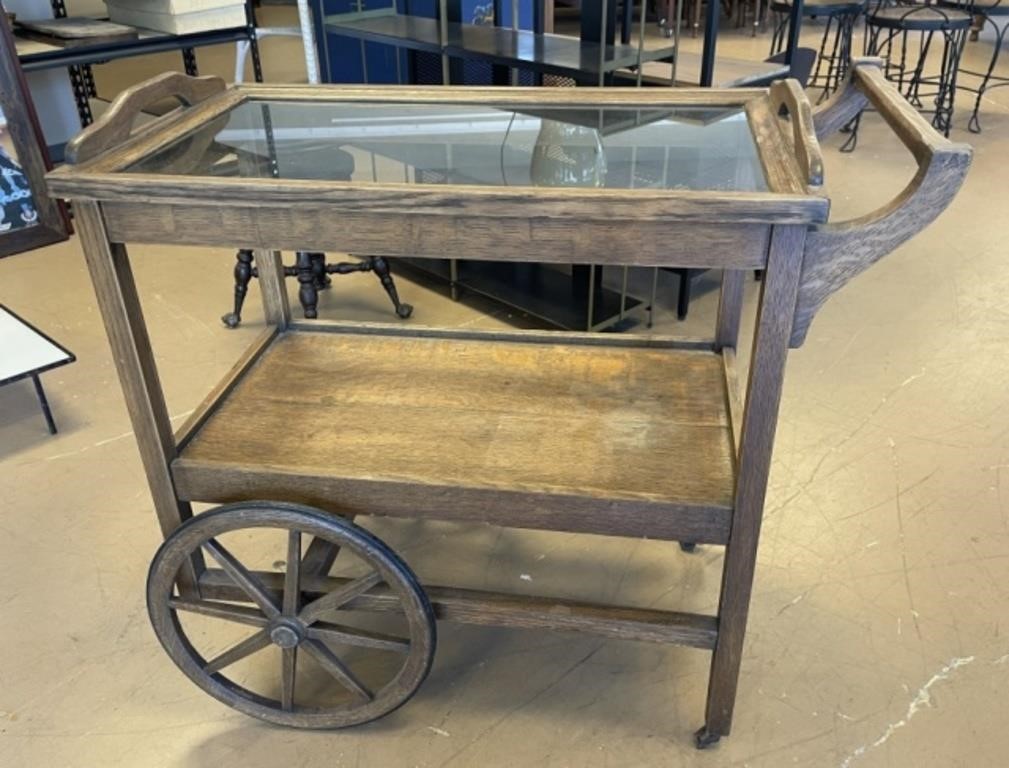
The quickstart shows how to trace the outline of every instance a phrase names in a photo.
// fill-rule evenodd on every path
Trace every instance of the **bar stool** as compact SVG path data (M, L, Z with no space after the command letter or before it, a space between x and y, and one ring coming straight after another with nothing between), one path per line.
M961 89L976 94L975 104L967 128L974 133L980 133L979 110L983 95L989 90L1009 85L1009 77L993 74L999 58L1001 47L1009 27L1009 0L939 0L939 5L944 8L955 9L972 15L975 20L975 27L972 31L972 40L976 40L978 30L990 24L995 34L994 46L988 68L984 73L964 68L959 68L959 74L981 79L978 86L958 85ZM995 20L1001 17L1002 25Z
M297 251L294 265L283 267L284 277L295 277L299 284L299 299L305 319L316 319L319 292L331 286L330 274L348 274L356 272L375 272L392 304L397 316L404 319L410 317L414 308L399 298L388 260L377 256L368 256L357 262L328 263L325 254L319 252ZM257 40L270 36L302 37L306 66L307 79L310 84L319 84L320 78L311 13L306 0L297 0L300 27L296 28L256 28ZM258 269L254 263L254 252L248 248L236 252L236 263L233 271L235 287L233 309L220 318L225 326L232 329L240 326L242 310L250 281L258 277ZM354 170L354 157L342 149L332 152L322 167L331 167L333 180L350 180ZM249 46L248 41L240 41L236 46L235 83L242 83Z
M312 251L297 251L294 265L283 267L284 277L295 277L299 284L298 298L305 318L316 319L319 292L331 286L330 274L349 274L357 272L374 272L392 303L397 316L406 320L413 313L412 305L402 302L397 291L388 260L380 256L367 256L356 262L327 263L326 254ZM236 263L234 269L234 298L233 309L220 318L226 327L234 329L241 323L241 314L249 284L253 278L258 278L258 270L254 263L254 252L249 249L241 249L236 254ZM320 171L319 178L349 181L352 177L355 163L353 155L343 149L327 150L327 158L314 164ZM302 155L305 168L311 168L314 162L310 151ZM309 172L300 174L300 178L308 178L313 175Z
M865 54L885 59L884 75L895 84L909 102L919 109L923 108L925 99L933 99L935 110L931 125L948 136L952 124L959 63L972 21L971 13L959 9L914 3L904 0L878 0L873 10L866 15ZM932 75L924 74L927 59L932 46L938 44L943 46L939 71ZM917 37L917 44L909 45L913 35ZM922 92L922 86L935 88L926 92Z
M803 16L811 18L826 17L826 22L812 75L809 82L810 86L823 89L818 101L825 100L840 84L846 75L851 58L851 47L854 25L866 6L866 0L806 0L803 5ZM771 44L771 54L781 53L785 46L791 4L790 0L770 0L770 11L776 15Z

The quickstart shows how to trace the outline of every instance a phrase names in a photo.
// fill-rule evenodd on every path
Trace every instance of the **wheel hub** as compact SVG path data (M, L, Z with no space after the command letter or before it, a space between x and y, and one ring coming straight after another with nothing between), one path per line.
M271 628L269 635L272 642L276 645L282 648L293 648L300 644L304 638L304 629L294 622L288 621L281 621Z

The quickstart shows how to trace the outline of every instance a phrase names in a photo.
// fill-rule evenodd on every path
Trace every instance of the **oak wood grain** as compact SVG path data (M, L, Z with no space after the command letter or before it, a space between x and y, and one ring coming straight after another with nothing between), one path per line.
M578 632L616 639L678 644L703 649L713 648L718 631L715 617L697 614L607 605L549 597L507 594L487 591L423 585L438 619L468 624L526 629L543 629ZM222 570L210 568L201 577L201 592L208 598L220 600L243 600L247 599ZM385 588L379 587L345 605L349 610L386 611L397 609L397 599ZM328 593L349 582L346 578L334 577L324 578L305 576L302 589L311 597ZM255 571L256 576L276 598L282 591L282 574Z
M220 209L255 209L256 215L268 215L270 209L295 205L320 208L338 206L345 213L383 213L407 219L432 216L507 219L566 219L570 221L600 221L600 210L610 210L611 218L631 222L762 223L795 223L826 220L829 204L826 198L812 195L797 187L798 171L794 159L783 163L794 167L787 179L769 192L629 189L625 190L566 187L500 187L469 185L430 185L261 178L176 176L149 173L53 173L46 177L52 191L65 197L95 199L111 202L153 204L183 208L204 202ZM778 128L772 123L777 138L768 139L785 150Z
M193 515L190 504L177 498L169 465L177 454L169 418L137 292L125 247L108 243L100 205L83 201L75 206L75 217L80 238L138 446L162 533L166 537ZM195 560L181 575L180 588L190 591L194 588L201 561Z
M281 251L275 250L255 249L253 256L257 269L258 279L266 323L285 329L291 320L291 314Z
M814 190L822 186L824 174L823 161L814 126L811 107L798 81L790 78L772 83L769 92L769 98L772 115L778 116L783 108L790 118L788 124L791 128L791 143L807 188Z
M739 330L741 320L745 281L748 273L743 270L731 270L723 270L719 296L715 336L715 349L735 348L738 342Z
M275 326L270 326L263 330L243 353L235 364L201 402L176 432L175 437L176 449L181 450L203 425L210 416L219 401L228 396L243 376L259 358L276 337L279 329Z
M380 86L348 84L328 85L243 83L232 87L249 98L273 101L341 101L345 102L487 104L499 106L534 105L554 105L596 107L641 107L702 105L721 106L741 106L750 100L766 97L766 90L758 88L700 88L654 89L630 87L588 87L570 88L447 86L384 85Z
M195 78L173 72L166 72L144 82L128 88L119 94L102 116L80 133L66 145L65 155L68 162L75 164L85 161L122 142L130 135L136 117L144 108L164 99L174 97L187 106L191 106L225 90L226 86L222 78L214 76Z
M805 196L809 199L821 199L807 194L808 190L793 148L786 141L781 129L779 120L767 99L749 101L746 108L750 126L758 146L762 148L759 156L769 188L772 192L789 196Z
M721 361L715 353L673 349L582 347L543 343L499 342L295 332L280 336L190 441L172 470L184 498L217 501L266 497L304 501L346 514L379 514L472 520L525 527L678 538L689 530L709 541L724 540L733 485L732 454ZM310 439L312 452L300 449Z
M468 259L482 260L682 267L760 269L765 265L768 227L764 224L706 225L699 221L662 222L626 220L618 227L613 220L573 220L565 216L547 216L541 207L530 204L526 215L505 218L461 212L454 216L405 212L363 213L334 204L331 208L316 208L301 204L253 208L199 205L160 205L106 202L111 236L118 241L146 243L166 242L263 249L331 251L425 258L444 258L446 254L465 253Z
M869 214L847 221L822 224L810 227L790 343L794 348L802 345L814 316L825 301L854 277L924 229L949 206L965 179L973 155L970 146L952 142L940 135L903 97L885 78L875 62L855 64L846 90L857 88L887 122L918 162L918 169L911 181L893 200ZM825 130L838 125L861 100L840 96L826 108L836 110L836 116L825 116L817 126Z
M721 353L726 384L727 405L734 452L738 454L741 439L744 408L740 397L737 358L734 348L722 348Z
M393 337L448 339L493 342L497 341L536 344L595 346L623 348L672 349L713 351L716 347L711 339L653 334L622 333L618 334L553 330L499 328L491 329L428 326L416 323L402 324L371 322L353 322L319 319L308 321L295 320L289 325L290 330L317 333L339 333L357 335L375 335Z
M740 440L732 529L725 554L718 612L719 634L712 660L706 711L705 727L710 735L727 735L731 727L761 524L791 324L806 231L804 227L779 227L773 232L767 272L764 277L748 380Z

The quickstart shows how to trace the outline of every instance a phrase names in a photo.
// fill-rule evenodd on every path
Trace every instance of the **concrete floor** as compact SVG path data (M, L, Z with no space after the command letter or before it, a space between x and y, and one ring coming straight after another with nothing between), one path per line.
M1004 307L1009 288L1002 222L1008 200L1003 161L1009 148L1009 113L1004 100L985 104L983 135L967 135L962 110L953 137L976 145L975 167L952 209L927 231L832 298L789 363L733 733L712 752L696 753L689 734L701 724L709 655L702 651L556 634L441 625L434 671L413 701L381 722L342 732L298 732L264 725L226 708L195 688L166 658L147 623L143 593L146 569L159 539L148 492L77 240L0 261L0 299L77 352L78 362L44 376L61 433L47 437L29 383L0 387L0 764L14 768L52 766L495 766L1003 766L1009 763L1009 492L1000 487L1009 470L1009 316ZM705 612L715 609L721 559L714 547L686 556L674 545L583 536L364 520L428 580ZM176 422L186 416L262 326L254 289L243 328L226 332L217 320L229 305L231 252L141 246L131 251L172 415ZM840 155L836 137L824 145L836 220L868 211L892 197L911 176L913 166L877 117L868 116L858 152ZM523 321L490 304L448 301L442 291L401 280L401 294L416 306L416 323L490 327ZM389 320L385 298L368 275L339 278L320 308L324 317ZM687 324L672 315L675 278L662 284L658 332L702 332L714 317L713 283L704 280ZM99 89L104 93L180 62L166 56L98 68ZM297 46L274 40L266 52L267 72L274 80L299 79ZM760 55L768 39L725 34L721 50L739 55ZM231 53L226 49L201 53L202 69L228 74ZM979 61L988 49L980 42L967 55Z

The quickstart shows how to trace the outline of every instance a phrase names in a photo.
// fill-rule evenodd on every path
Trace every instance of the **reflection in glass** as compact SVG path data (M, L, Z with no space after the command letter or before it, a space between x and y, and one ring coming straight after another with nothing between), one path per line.
M537 106L509 108L482 105L249 101L128 168L130 172L228 177L333 180L349 180L356 183L437 184L525 187L534 186L575 186L620 189L671 189L761 191L767 188L756 144L742 106L647 108L613 107L600 108Z
M607 166L606 157L601 138L597 129L551 119L543 119L533 151L530 172L532 181L536 186L557 187L604 187Z

